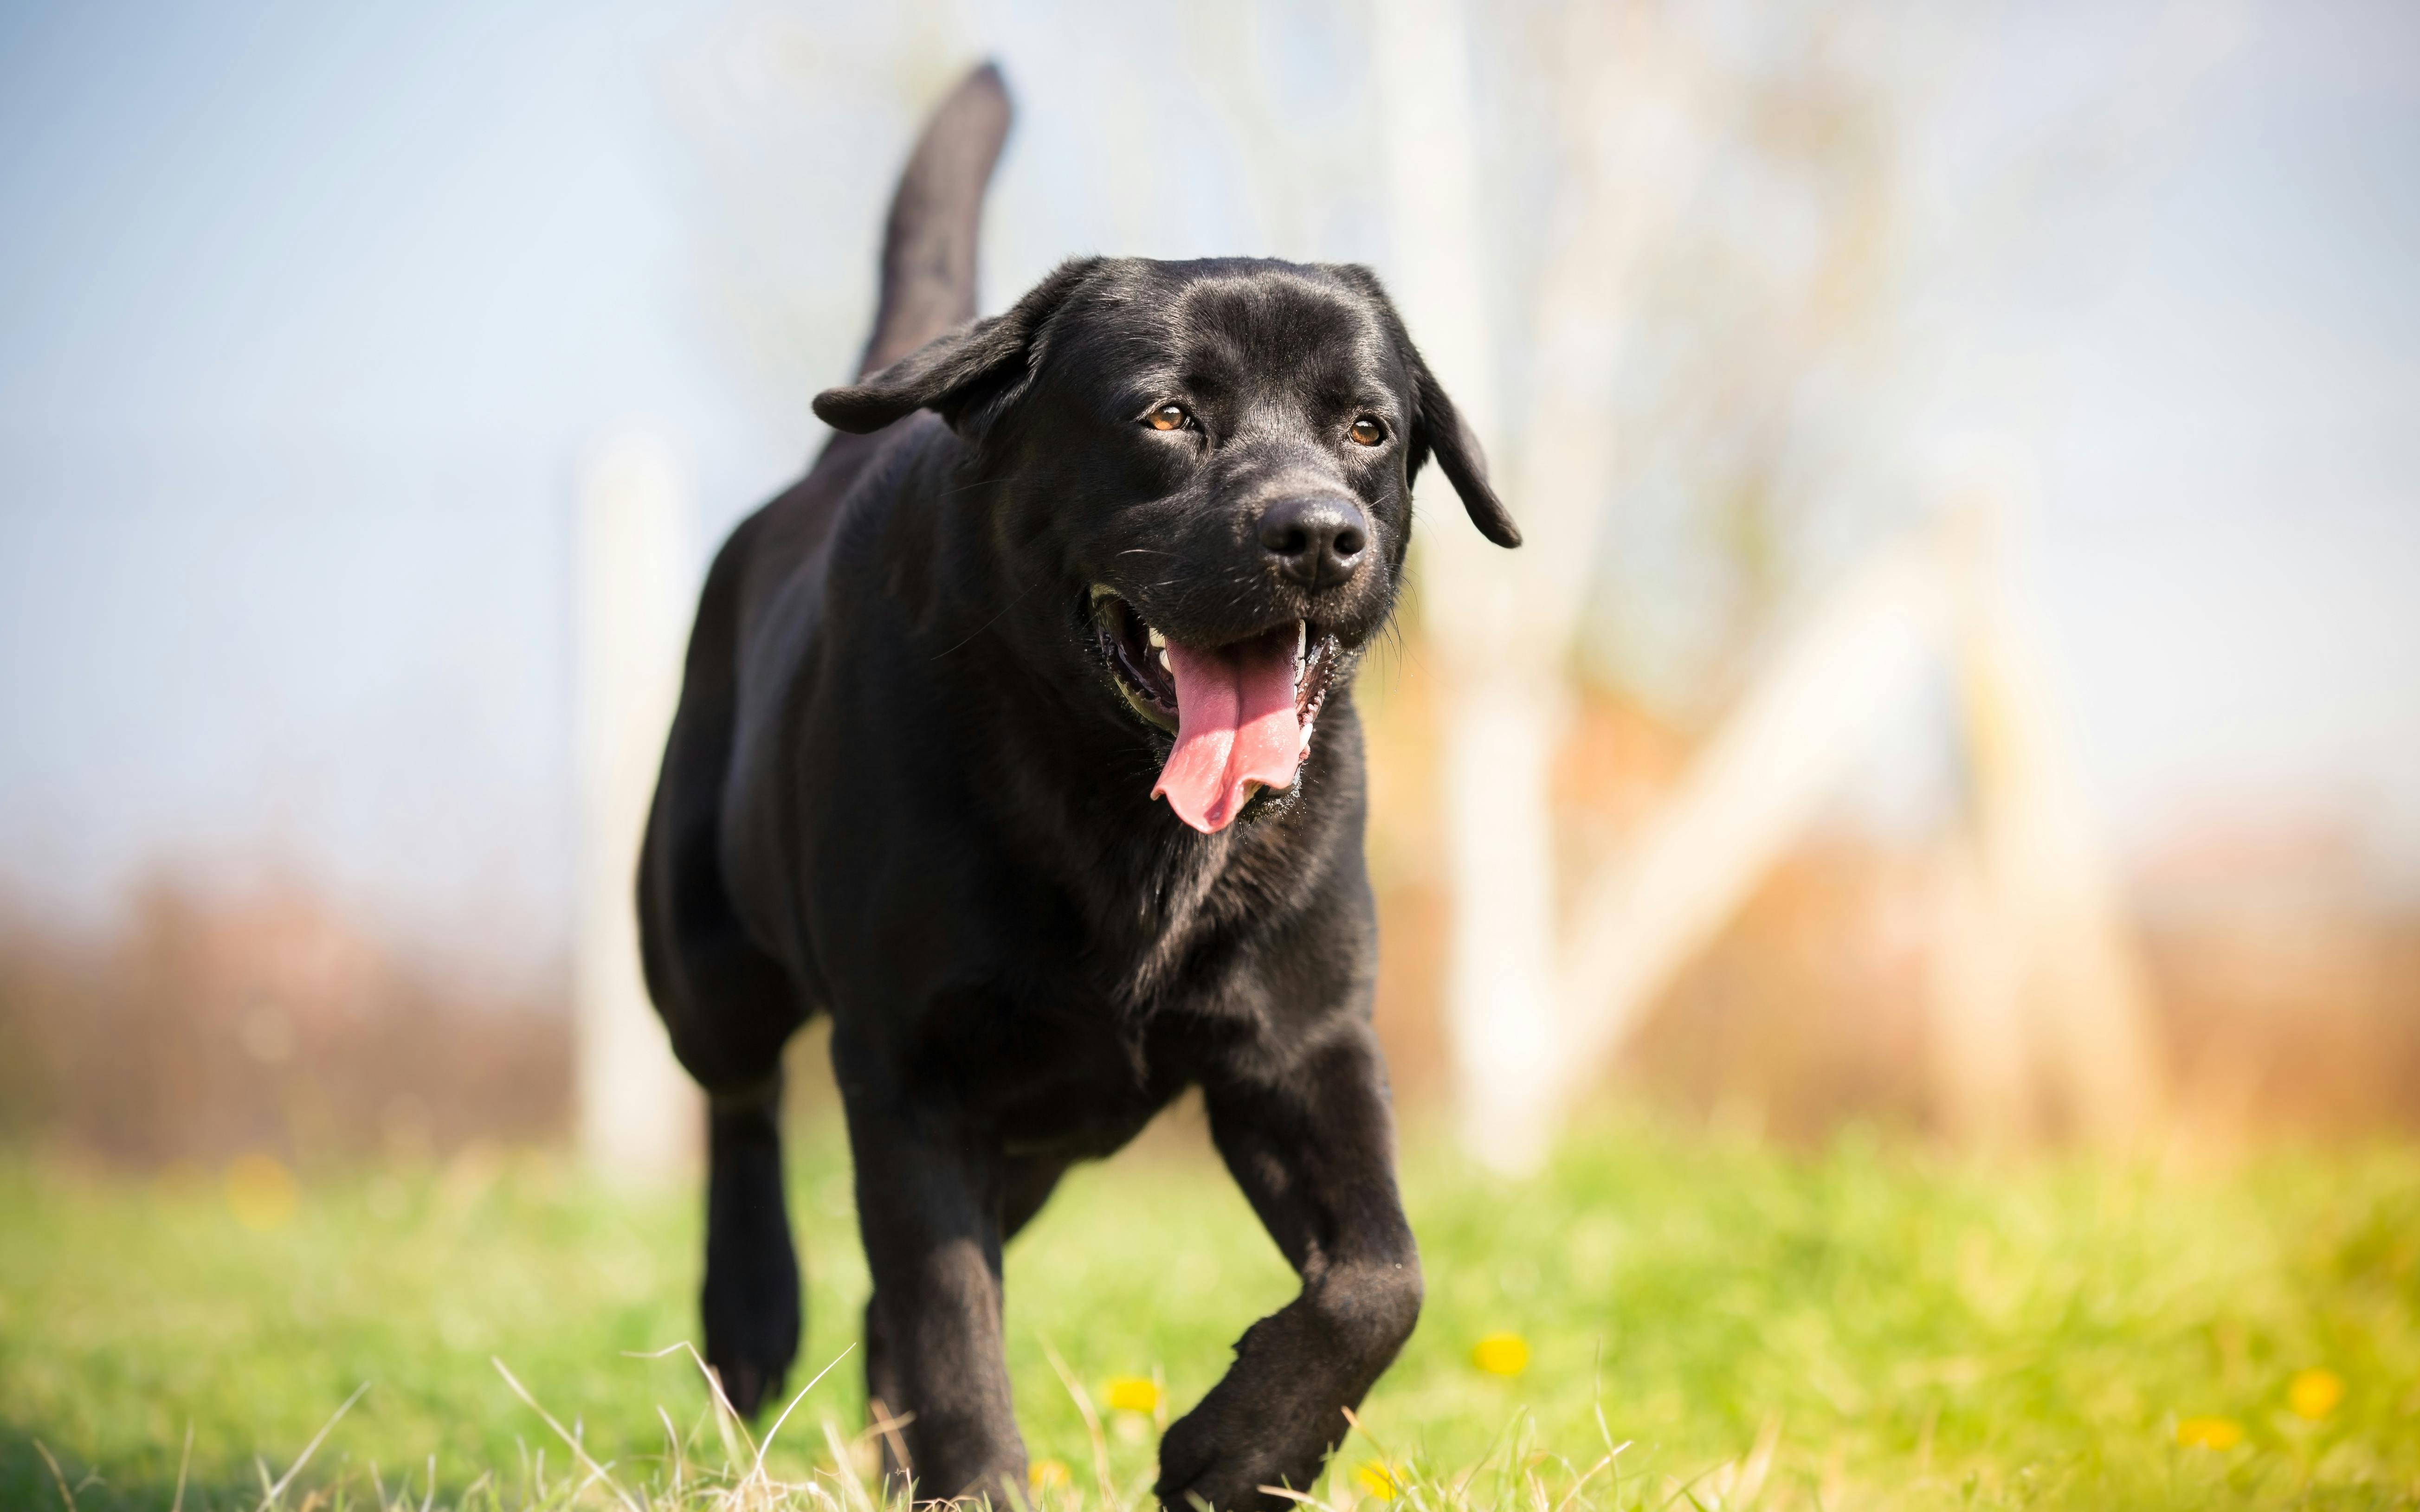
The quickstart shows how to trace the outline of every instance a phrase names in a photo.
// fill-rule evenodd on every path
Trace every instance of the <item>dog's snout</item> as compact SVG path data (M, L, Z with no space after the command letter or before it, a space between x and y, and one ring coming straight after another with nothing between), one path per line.
M1349 579L1358 568L1368 545L1368 532L1362 512L1349 501L1332 495L1317 494L1284 498L1268 506L1261 517L1258 539L1280 573L1312 590L1334 587Z

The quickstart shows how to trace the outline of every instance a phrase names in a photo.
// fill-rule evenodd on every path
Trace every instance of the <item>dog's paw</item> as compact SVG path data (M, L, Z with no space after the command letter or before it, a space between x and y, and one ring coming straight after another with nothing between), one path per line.
M758 1264L715 1266L710 1259L703 1304L707 1362L714 1369L732 1406L744 1416L753 1417L767 1403L779 1396L797 1350L802 1322L798 1273L785 1246L777 1254L761 1254Z
M1291 1512L1292 1502L1260 1489L1271 1485L1307 1491L1324 1466L1330 1445L1312 1422L1239 1409L1214 1393L1170 1427L1160 1445L1161 1473L1154 1493L1169 1512L1192 1512L1202 1504L1220 1512Z
M766 1305L737 1319L718 1319L710 1306L706 1321L706 1357L732 1405L741 1415L752 1418L769 1401L779 1396L795 1354L799 1332L799 1311L794 1300L785 1310L768 1297Z
M711 1351L708 1357L727 1399L740 1416L753 1420L769 1400L779 1396L786 1376L787 1361L772 1365L737 1356L717 1359Z

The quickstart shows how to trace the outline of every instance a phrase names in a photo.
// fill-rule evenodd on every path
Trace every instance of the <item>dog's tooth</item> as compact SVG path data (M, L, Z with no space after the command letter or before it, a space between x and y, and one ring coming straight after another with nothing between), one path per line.
M1297 667L1304 661L1308 648L1307 630L1307 621L1297 620L1297 643L1295 656Z
M1170 663L1168 653L1163 643L1156 653L1157 660L1163 671L1169 672L1172 677L1172 668Z
M1147 642L1154 650L1164 650L1167 643L1164 634L1156 628L1147 627Z

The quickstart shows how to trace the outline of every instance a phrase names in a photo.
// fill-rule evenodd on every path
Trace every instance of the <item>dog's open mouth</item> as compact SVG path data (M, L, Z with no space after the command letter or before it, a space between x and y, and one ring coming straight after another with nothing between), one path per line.
M1224 828L1262 789L1290 790L1308 748L1342 650L1336 636L1300 619L1212 648L1171 642L1111 588L1095 585L1089 595L1093 623L1122 695L1140 717L1175 734L1175 744L1154 789L1186 823L1207 834Z

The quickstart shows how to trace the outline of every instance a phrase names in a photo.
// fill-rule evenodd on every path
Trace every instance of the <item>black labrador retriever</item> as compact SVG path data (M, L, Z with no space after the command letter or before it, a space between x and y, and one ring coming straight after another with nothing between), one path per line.
M878 319L857 382L814 400L837 434L804 479L736 528L706 579L643 856L639 895L646 978L677 1055L712 1098L704 1317L709 1362L742 1412L778 1394L800 1334L800 1282L784 1211L777 1114L781 1048L814 1012L829 1012L874 1291L864 1319L869 1396L904 1419L905 1466L923 1497L1022 1492L1026 1465L1003 1364L1001 1254L1071 1163L1117 1150L1187 1087L1201 1088L1217 1148L1303 1283L1298 1298L1245 1332L1228 1375L1164 1437L1156 1493L1170 1507L1283 1505L1258 1488L1309 1485L1416 1322L1421 1274L1395 1184L1388 1090L1369 1024L1375 924L1362 853L1365 782L1350 679L1399 592L1416 474L1433 455L1489 539L1518 544L1473 442L1369 270L1260 260L1071 260L1000 316L971 322L979 208L1010 115L995 70L965 79L929 124L898 187L887 231Z

